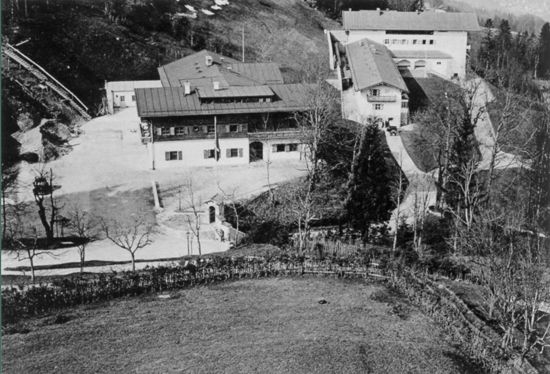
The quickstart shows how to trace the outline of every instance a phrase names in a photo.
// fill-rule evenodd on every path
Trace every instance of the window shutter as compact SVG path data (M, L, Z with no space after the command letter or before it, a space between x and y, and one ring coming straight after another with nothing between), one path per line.
M285 152L290 152L290 144L286 144L285 147Z
M207 150L205 150L203 151L204 159L207 159L209 155L209 151Z
M272 145L272 152L275 153L277 152L277 145Z
M229 158L231 157L231 149L227 148L229 149L226 149L226 157Z
M165 152L165 160L168 161L170 160L170 152Z
M175 135L175 128L174 127L170 127L170 135L173 135L171 136Z
M243 148L239 148L238 151L238 157L241 158L243 157Z
M227 125L225 127L225 132L228 133L230 132L230 127L231 126Z
M189 127L187 126L185 126L183 127L184 131L183 129L184 134L188 135L189 133Z
M243 125L239 125L238 127L238 131L241 132L243 132Z
M178 160L182 160L182 151L178 151Z
M161 127L157 127L156 130L157 135L160 135L158 136L162 135L162 129Z
M204 125L203 127L202 125L202 129L204 133L208 133L208 126Z

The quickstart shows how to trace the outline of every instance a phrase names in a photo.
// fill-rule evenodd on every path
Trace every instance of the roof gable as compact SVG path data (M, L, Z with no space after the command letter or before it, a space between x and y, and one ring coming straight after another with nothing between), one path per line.
M362 10L358 11L342 11L343 28L346 30L397 30L420 31L481 31L475 13L469 13L431 12L430 11L422 12L375 11Z
M346 45L346 52L350 66L354 86L355 90L359 91L363 89L380 85L388 85L394 87L403 91L408 92L407 87L394 63L392 58L387 48L380 44L367 39L362 40Z

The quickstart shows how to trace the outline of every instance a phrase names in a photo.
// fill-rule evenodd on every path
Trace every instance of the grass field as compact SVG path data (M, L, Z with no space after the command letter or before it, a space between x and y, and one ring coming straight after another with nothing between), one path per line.
M2 341L3 355L3 373L116 373L121 372L144 373L445 373L480 373L443 336L439 328L429 319L397 295L391 294L382 286L356 281L314 278L281 279L247 280L179 291L169 299L147 296L69 310L62 315L45 317L28 321L25 333L5 334ZM328 303L320 304L319 299L325 299Z

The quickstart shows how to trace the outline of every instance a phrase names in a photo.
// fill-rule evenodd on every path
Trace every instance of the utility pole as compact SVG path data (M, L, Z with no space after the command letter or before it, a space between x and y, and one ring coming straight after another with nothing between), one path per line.
M244 30L244 24L242 27L242 61L244 64L245 60L245 47Z

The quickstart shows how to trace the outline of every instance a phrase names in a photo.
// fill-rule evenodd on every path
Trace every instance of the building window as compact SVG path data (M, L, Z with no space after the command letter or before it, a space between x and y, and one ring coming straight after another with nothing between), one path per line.
M398 44L399 41L397 39L393 39L392 42L392 44Z
M378 89L373 89L371 92L372 96L380 96L380 90Z
M135 96L136 95L132 95L131 100L132 98L132 102L135 102L136 101Z
M195 133L199 133L201 131L201 127L199 126L193 126L193 132Z
M413 45L416 45L418 42L418 40L414 39L412 42Z
M208 133L214 133L215 131L215 126L213 125L208 125L207 130Z
M404 109L408 108L408 102L406 101L402 101L401 106L401 108L405 108Z
M166 136L171 135L170 131L170 127L162 127L161 135Z
M407 44L407 40L406 39L402 39L401 42L401 44Z
M385 39L384 42L384 44L390 44L390 39Z
M180 126L175 128L175 134L179 136L185 135L186 133L186 128L182 126Z
M441 61L437 61L436 63L437 65L441 65Z
M383 104L378 104L380 103L376 104L373 105L375 111L376 110L383 110Z
M181 160L182 160L182 151L171 151L169 152L165 152L165 157L166 161Z
M238 132L238 125L230 125L229 128L229 132Z
M277 144L276 147L276 152L285 152L285 144Z
M241 148L231 148L226 150L226 154L227 158L230 158L243 157L243 149Z
M288 151L290 152L294 152L298 150L298 144L289 144Z
M429 41L430 46L431 45L434 45L434 40L433 39Z
M203 151L205 160L206 159L215 158L215 149L208 149Z
M427 42L427 40L422 40L422 44L425 45Z
M120 96L120 101L123 102L125 101L125 96Z

